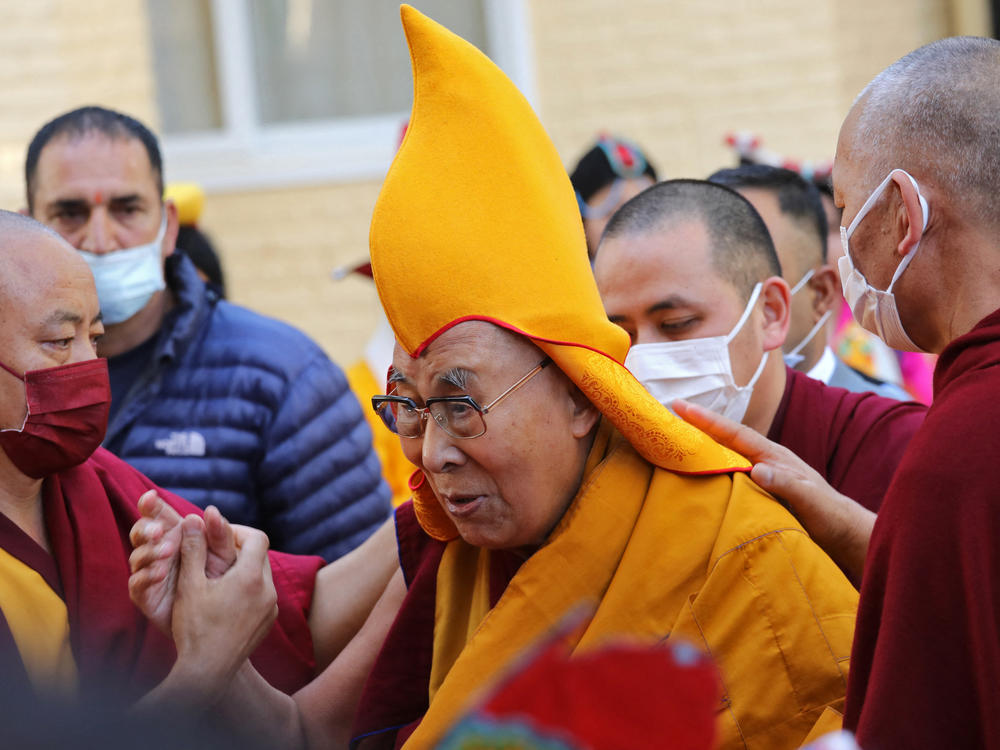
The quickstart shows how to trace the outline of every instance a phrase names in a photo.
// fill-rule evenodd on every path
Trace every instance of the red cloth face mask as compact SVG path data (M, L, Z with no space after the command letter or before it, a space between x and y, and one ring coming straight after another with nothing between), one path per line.
M24 382L28 413L20 429L0 429L0 446L14 465L25 475L35 478L42 478L75 466L89 458L100 445L106 432L111 395L106 359L95 359L44 369L27 371L22 376L0 361L0 367Z

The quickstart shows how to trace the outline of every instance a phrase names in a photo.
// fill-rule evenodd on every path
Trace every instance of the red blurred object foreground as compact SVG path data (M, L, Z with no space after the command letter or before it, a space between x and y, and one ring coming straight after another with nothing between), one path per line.
M560 639L545 644L503 680L482 704L458 722L439 747L443 750L484 750L491 748L510 750L601 750L642 749L707 750L714 747L716 715L722 691L715 671L706 657L689 644L666 641L654 647L627 643L613 644L570 658Z

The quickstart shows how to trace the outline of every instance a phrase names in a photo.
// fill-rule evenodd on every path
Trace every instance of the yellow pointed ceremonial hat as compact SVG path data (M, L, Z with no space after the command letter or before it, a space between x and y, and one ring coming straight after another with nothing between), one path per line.
M525 335L544 351L647 460L666 469L684 473L717 473L747 469L749 462L671 414L621 365L629 346L629 335L607 319L590 266L577 201L559 155L526 99L504 73L478 49L406 4L400 12L413 67L414 98L409 127L383 185L374 210L370 233L371 262L379 297L399 343L414 358L449 327L466 320L485 320Z

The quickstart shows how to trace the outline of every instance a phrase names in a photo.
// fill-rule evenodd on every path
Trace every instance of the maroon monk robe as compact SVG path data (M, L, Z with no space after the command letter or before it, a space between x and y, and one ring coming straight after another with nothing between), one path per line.
M944 349L934 371L934 402L902 461L878 515L865 564L847 696L845 726L856 731L864 750L894 750L898 748L1000 748L1000 421L1000 309Z
M825 478L835 489L873 511L878 510L893 474L910 440L923 421L927 406L914 402L901 402L871 393L857 393L826 385L790 368L786 368L787 378L785 390L767 437L791 450Z
M175 658L174 644L141 614L128 597L130 543L127 534L139 516L136 504L141 494L153 488L182 515L202 512L175 495L158 488L141 473L101 448L86 463L46 479L43 485L43 505L51 556L8 519L0 514L0 546L37 571L64 600L67 607L72 648L80 679L81 692L92 686L114 686L138 697L164 678ZM252 656L255 666L275 687L290 693L307 683L314 674L314 658L308 618L316 572L323 564L321 558L269 553L280 613L276 624ZM0 645L4 650L3 664L19 661L5 620L0 615ZM26 678L22 667L15 677Z

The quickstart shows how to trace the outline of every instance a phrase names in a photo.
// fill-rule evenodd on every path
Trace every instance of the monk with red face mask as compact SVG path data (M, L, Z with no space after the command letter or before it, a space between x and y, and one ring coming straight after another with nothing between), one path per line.
M165 676L175 658L175 645L132 605L128 591L130 545L127 533L139 517L137 499L155 486L141 474L99 447L106 429L110 396L106 360L96 358L95 343L104 331L93 278L86 263L67 242L32 219L0 211L0 662L7 687L22 685L27 692L70 694L110 686L136 698ZM307 618L319 558L299 558L271 554L271 568L278 587L279 620L253 658L261 670L278 688L291 691L310 679L314 660ZM245 605L271 602L264 618L242 620L248 632L268 632L273 614L275 587L253 585L242 588L247 600L225 602L237 612ZM247 554L231 572L236 578L244 568L264 566L268 558L266 536L241 531L241 551ZM208 513L208 532L221 540L228 531L217 513ZM181 513L201 513L177 497L163 491L161 495Z

